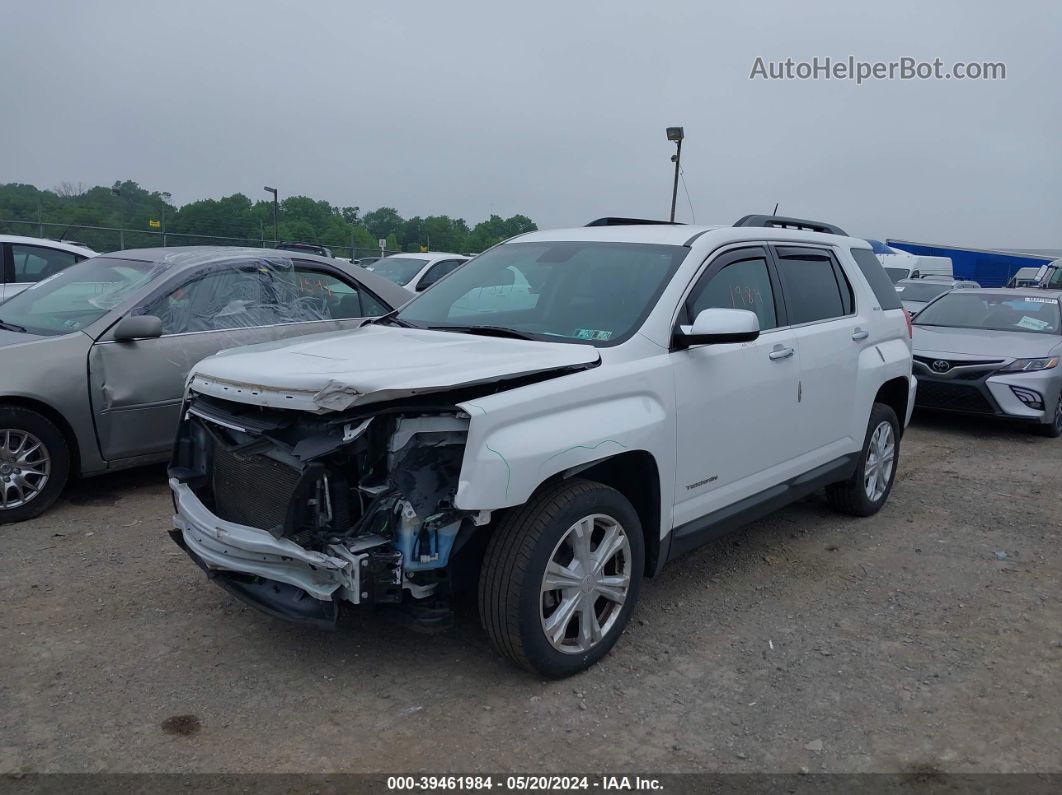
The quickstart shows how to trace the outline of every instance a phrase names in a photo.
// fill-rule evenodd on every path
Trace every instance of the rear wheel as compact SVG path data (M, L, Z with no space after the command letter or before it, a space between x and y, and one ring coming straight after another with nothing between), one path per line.
M899 424L894 410L885 404L875 403L872 409L864 444L856 470L849 480L828 486L826 492L828 502L838 511L857 516L870 516L878 511L888 498L895 478L899 452Z
M44 512L60 494L68 478L70 464L69 449L63 434L49 419L34 411L17 407L1 407L0 412L0 524L22 521L32 518Z
M1036 431L1041 435L1051 438L1059 438L1062 434L1062 394L1060 394L1052 422L1036 426Z
M483 563L479 592L480 614L494 648L524 668L551 677L564 677L586 669L607 653L621 635L637 600L644 559L644 543L639 519L630 502L614 489L590 481L566 480L510 513L492 533Z

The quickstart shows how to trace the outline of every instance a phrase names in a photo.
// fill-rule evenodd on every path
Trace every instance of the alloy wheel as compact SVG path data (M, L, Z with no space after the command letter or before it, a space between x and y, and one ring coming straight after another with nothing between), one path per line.
M46 448L39 438L29 432L18 429L0 429L0 510L17 508L26 504L39 495L49 480L51 469L51 459Z
M877 502L884 494L890 482L895 461L895 437L892 425L889 421L881 421L875 429L871 437L864 470L864 487L866 495L872 502Z
M582 518L569 527L551 554L542 581L540 599L540 614L542 630L552 646L559 651L571 654L585 653L606 636L618 620L630 588L632 555L629 540L623 526L612 517L602 514L593 514Z

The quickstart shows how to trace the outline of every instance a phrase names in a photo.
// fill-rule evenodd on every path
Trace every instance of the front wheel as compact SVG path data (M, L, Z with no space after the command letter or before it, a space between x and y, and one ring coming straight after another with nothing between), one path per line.
M890 493L895 479L899 453L900 428L896 415L892 408L884 404L875 403L872 409L864 444L855 472L849 480L827 486L826 495L831 506L840 512L863 517L873 515L884 505Z
M486 551L480 579L479 603L482 622L495 648L523 668L554 678L569 676L590 667L612 648L626 625L638 597L644 561L644 543L640 521L629 501L611 487L575 478L558 484L507 515L493 532Z
M42 514L58 497L67 481L70 465L69 448L63 435L49 419L32 410L10 406L0 408L0 524L23 521Z

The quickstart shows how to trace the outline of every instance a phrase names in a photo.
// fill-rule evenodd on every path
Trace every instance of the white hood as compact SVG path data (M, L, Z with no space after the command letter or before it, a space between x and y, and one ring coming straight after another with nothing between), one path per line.
M509 379L562 368L592 366L600 360L597 350L590 345L531 341L370 324L359 329L236 348L205 359L193 368L188 384L196 392L250 404L280 408L292 408L316 412L341 411L357 405Z

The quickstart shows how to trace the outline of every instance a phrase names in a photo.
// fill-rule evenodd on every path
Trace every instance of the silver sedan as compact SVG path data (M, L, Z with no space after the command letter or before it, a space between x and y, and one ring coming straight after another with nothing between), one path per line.
M227 348L309 334L355 328L365 317L381 315L411 299L412 293L362 268L311 254L227 247L191 247L121 251L84 260L0 304L0 524L38 516L59 496L68 479L167 459L171 448L188 371L198 360Z
M969 414L988 415L1023 421L1050 438L1062 435L1062 291L1022 288L1014 289L969 289L950 291L928 304L913 320L914 371L918 380L916 407Z

